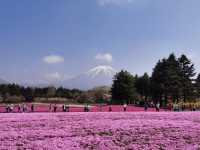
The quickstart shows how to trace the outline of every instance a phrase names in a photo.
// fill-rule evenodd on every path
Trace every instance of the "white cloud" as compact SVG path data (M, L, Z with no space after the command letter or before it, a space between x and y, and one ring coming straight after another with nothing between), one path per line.
M97 0L97 2L100 6L104 6L109 4L118 5L125 4L133 2L133 0Z
M53 64L60 63L64 62L64 58L62 56L54 55L48 55L50 56L45 56L43 59L44 62L48 64Z
M96 55L95 58L96 60L106 63L111 63L113 60L113 58L111 54L110 53L106 53L102 54L100 53Z

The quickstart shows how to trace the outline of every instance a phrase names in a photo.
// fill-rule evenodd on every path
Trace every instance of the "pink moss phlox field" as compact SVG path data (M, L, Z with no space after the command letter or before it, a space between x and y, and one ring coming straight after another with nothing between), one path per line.
M162 112L158 113L152 112L118 112L86 113L42 113L0 114L0 149L7 149L14 150L12 149L53 150L63 149L71 150L84 149L89 150L93 149L106 150L153 150L161 149L159 150L196 150L200 149L200 112L180 112L176 113L170 112Z

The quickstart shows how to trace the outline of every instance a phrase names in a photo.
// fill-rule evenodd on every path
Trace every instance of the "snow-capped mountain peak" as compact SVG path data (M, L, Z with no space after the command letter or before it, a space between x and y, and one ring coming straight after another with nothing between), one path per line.
M72 88L76 88L86 90L91 89L95 87L102 86L111 86L112 84L113 77L116 73L117 72L113 67L104 65L100 65L98 66L97 66L84 73L83 73L78 76L71 79L67 80L63 82L62 83L63 87Z
M110 66L100 65L101 66L97 66L91 69L87 72L86 73L88 76L94 78L98 76L102 75L106 76L111 77L117 72L115 69Z

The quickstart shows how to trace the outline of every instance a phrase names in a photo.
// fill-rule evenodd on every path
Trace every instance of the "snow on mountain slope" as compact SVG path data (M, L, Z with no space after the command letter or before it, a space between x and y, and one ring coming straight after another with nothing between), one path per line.
M93 78L97 77L101 75L109 77L113 77L113 76L116 72L116 70L110 66L97 66L97 67L90 69L86 74L91 77Z
M72 79L64 81L62 84L64 87L69 88L76 88L86 90L99 86L111 86L113 78L117 71L113 68L111 66L107 66L99 65L101 66L97 66L82 74Z

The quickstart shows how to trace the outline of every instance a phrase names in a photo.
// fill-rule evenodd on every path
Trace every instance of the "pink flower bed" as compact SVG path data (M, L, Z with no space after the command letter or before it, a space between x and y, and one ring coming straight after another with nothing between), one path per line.
M128 112L122 113L124 112L81 113L75 112L77 113L42 113L0 114L0 149L12 149L49 150L55 150L59 149L70 150L84 149L89 150L93 149L106 150L130 150L134 149L139 150L154 150L158 149L163 150L167 149L172 150L196 150L200 149L200 112L179 112L181 113L165 112L156 113L154 112Z

